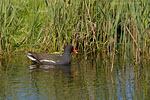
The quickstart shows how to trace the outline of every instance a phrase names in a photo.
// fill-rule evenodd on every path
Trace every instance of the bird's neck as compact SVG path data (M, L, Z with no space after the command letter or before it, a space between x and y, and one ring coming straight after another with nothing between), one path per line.
M70 56L70 53L64 52L65 53L61 56Z

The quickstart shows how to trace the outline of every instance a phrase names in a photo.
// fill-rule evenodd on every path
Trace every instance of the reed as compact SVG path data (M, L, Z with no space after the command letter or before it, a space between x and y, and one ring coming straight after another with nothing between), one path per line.
M150 26L149 22L150 20L150 0L135 0L137 1L131 0L101 0L103 1L95 0L35 0L0 0L0 35L1 45L0 50L4 52L12 51L22 49L28 49L26 48L35 49L41 51L50 51L63 50L64 45L71 44L75 45L77 48L86 53L97 50L101 50L101 48L105 48L105 50L109 51L113 50L114 54L115 54L114 48L120 47L123 51L128 49L133 45L141 51L146 52L149 46L150 36L149 32Z

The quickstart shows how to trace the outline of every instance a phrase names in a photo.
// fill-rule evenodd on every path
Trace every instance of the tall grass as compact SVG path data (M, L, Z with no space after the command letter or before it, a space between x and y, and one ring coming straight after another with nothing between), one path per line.
M6 51L30 48L31 49L36 49L40 51L49 51L62 50L64 46L68 44L72 44L82 51L87 53L90 51L101 50L101 48L105 48L105 50L111 50L116 51L116 47L121 46L122 50L128 50L131 46L137 48L142 51L146 51L150 41L150 1L148 0L103 0L102 1L96 0L0 0L0 35L1 45L0 43L1 51Z

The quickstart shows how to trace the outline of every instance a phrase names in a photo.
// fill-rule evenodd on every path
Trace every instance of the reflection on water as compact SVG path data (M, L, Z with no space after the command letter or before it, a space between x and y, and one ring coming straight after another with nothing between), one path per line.
M110 73L111 65L111 58L104 55L98 54L95 56L89 56L88 59L90 60L84 60L83 56L79 57L78 58L74 57L71 66L51 66L48 70L42 69L35 69L31 70L27 67L31 65L30 64L29 60L23 55L18 54L17 56L13 56L8 59L8 58L1 59L0 66L0 100L137 100L135 99L141 100L148 99L150 95L150 88L149 83L150 76L149 72L150 70L149 65L150 65L148 61L144 59L140 62L138 66L134 66L134 60L130 58L122 56L117 55L115 60L114 69L112 73Z

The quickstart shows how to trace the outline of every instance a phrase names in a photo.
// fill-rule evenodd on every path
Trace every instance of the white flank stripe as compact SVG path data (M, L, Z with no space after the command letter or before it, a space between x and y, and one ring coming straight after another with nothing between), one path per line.
M40 60L40 62L45 62L56 63L56 62L52 60L48 60L44 59L45 60Z
M28 58L33 61L35 61L37 60L29 55L27 55Z

